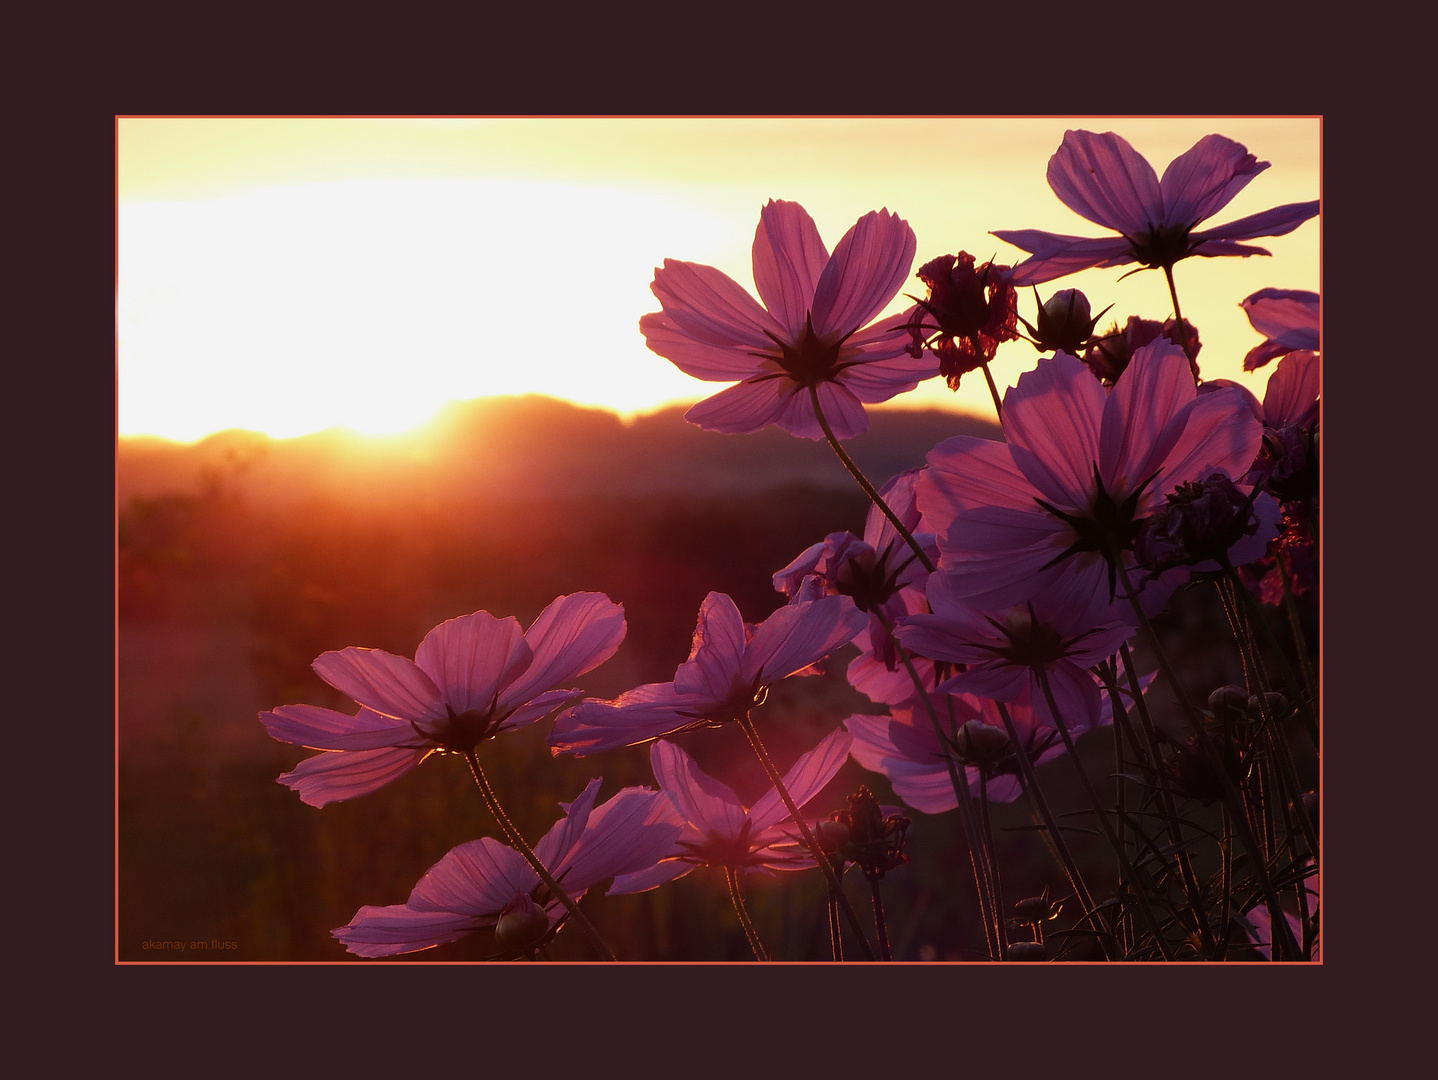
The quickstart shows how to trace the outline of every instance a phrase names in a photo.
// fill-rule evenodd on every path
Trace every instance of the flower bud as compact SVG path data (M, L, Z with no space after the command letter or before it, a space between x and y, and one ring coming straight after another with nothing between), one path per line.
M1209 708L1216 716L1221 717L1224 712L1244 713L1248 705L1249 696L1245 688L1230 684L1220 687L1209 696L1208 703Z
M1192 565L1223 558L1232 546L1242 538L1256 534L1259 523L1252 506L1257 490L1246 492L1221 472L1212 472L1202 481L1182 483L1166 497L1166 504L1143 521L1134 545L1134 558L1154 575L1177 566Z
M1042 962L1048 959L1045 947L1037 942L1016 942L1009 945L1006 954L1007 961L1024 962Z
M955 740L955 748L960 764L992 769L1012 755L1012 745L1008 735L1003 729L976 719L967 722L960 728Z
M524 954L541 944L549 929L549 917L546 911L534 903L530 895L521 893L504 909L495 925L495 941L503 952L511 954Z
M837 852L847 844L851 835L851 830L847 824L836 820L827 820L818 823L815 833L820 845L826 852L833 853Z
M1043 895L1018 901L1015 905L1016 920L1023 925L1033 925L1056 918L1062 908L1062 901L1050 902L1046 891Z
M1090 304L1086 296L1078 289L1064 289L1056 293L1040 306L1036 327L1025 324L1031 332L1035 346L1041 351L1064 352L1077 357L1087 347L1099 316L1092 316Z

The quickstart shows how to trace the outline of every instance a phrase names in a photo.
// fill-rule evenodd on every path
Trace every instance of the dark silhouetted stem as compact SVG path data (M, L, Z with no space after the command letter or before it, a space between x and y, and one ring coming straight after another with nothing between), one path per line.
M1096 919L1096 907L1082 876L1042 792L1022 740L1006 707L1002 702L994 701L995 705L1013 746L1025 789L1039 813L1056 850L1074 893L1085 911L1085 918ZM1112 938L1106 933L1098 936L1107 959L1114 959Z
M732 866L725 866L726 877L732 902L756 959L762 962L768 960L767 954L746 910L740 890L737 871Z
M956 763L952 752L950 736L945 733L928 692L917 672L906 649L895 638L895 648L925 708L943 752L944 760L956 798L957 806L969 851L982 918L984 922L987 947L991 956L1002 957L1001 911L996 908L988 871L990 861L978 823L974 819L973 800L965 768ZM876 607L873 611L892 638L895 630L891 621L881 608Z
M1164 272L1171 298L1176 326L1181 339L1180 345L1190 365L1192 376L1196 387L1200 380L1198 367L1196 361L1196 355L1189 340L1187 329L1184 323L1180 308L1171 266L1163 266Z
M892 958L887 932L880 889L879 879L870 879L871 897L877 932L881 958L889 962Z
M813 834L762 743L751 719L742 715L738 720L765 771L802 835L805 844L822 870L867 960L875 960L873 951L827 855Z
M1253 874L1263 893L1273 925L1273 956L1278 956L1280 941L1285 958L1298 959L1301 953L1292 935L1257 841L1248 823L1241 798L1234 787L1228 771L1201 718L1190 701L1167 656L1148 617L1139 601L1120 553L1115 552L1112 562L1117 568L1125 594L1129 599L1146 641L1157 659L1160 670L1197 737L1210 766L1218 780L1223 801L1230 811L1238 838L1249 858Z
M1147 874L1140 874L1132 864L1097 793L1078 756L1075 744L1055 701L1045 670L1037 665L1031 669L1037 678L1054 722L1064 742L1069 760L1092 807L1095 815L1119 862L1124 879L1132 884L1140 899L1139 906L1155 942L1166 960L1173 960L1172 951L1152 910L1152 886Z
M1003 416L1001 400L987 360L981 366L996 411L996 415L1001 428L1003 428Z
M936 568L911 533L903 524L843 448L823 414L816 386L810 385L812 401L816 416L829 444L851 475L874 504L880 509L914 552L919 561L931 574Z

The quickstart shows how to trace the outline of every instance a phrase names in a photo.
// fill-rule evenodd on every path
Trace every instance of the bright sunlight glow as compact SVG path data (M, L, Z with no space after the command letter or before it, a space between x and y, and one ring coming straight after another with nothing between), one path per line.
M647 353L635 316L656 306L648 290L658 250L710 250L726 241L722 220L659 195L625 189L500 180L364 180L273 186L226 198L125 204L120 208L120 434L158 432L187 441L227 427L249 427L280 438L339 424L372 434L400 431L426 420L445 399L539 392L627 413L712 391Z

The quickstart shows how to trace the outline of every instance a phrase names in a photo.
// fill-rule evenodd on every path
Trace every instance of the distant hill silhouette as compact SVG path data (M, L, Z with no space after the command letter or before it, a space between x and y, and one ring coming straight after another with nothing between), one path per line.
M198 493L214 485L262 502L285 503L319 496L351 503L412 498L435 503L469 499L661 494L700 490L718 494L802 486L829 489L851 488L853 482L825 442L798 439L774 427L751 435L708 433L684 421L681 407L624 422L607 410L584 408L538 395L454 402L420 430L396 436L364 436L340 428L285 440L245 431L221 432L191 446L148 437L119 440L116 491L120 500L169 493ZM872 431L845 442L846 449L875 484L923 462L926 452L943 439L959 434L998 439L997 424L965 415L938 411L876 410L870 413Z

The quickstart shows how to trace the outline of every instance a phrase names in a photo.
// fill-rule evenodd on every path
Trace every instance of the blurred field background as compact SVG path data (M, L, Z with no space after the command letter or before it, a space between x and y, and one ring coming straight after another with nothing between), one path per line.
M597 590L624 604L630 631L618 655L580 681L587 693L608 698L645 681L667 681L687 654L699 602L710 589L729 593L752 622L781 605L770 576L808 546L839 528L861 532L867 503L827 447L771 430L750 437L705 434L672 410L624 424L611 414L533 397L463 402L417 433L379 438L334 431L284 441L233 431L190 445L124 438L118 453L118 956L119 960L352 961L329 933L366 904L401 904L424 871L455 845L496 832L459 758L432 757L400 781L363 798L314 810L274 779L312 752L271 741L256 717L265 708L304 702L352 710L308 668L320 652L357 644L410 656L431 626L481 608L529 622L560 593ZM984 946L957 816L911 814L910 864L883 882L895 959L979 960ZM752 958L718 871L705 870L641 896L605 898L593 889L584 905L622 960L740 961ZM482 746L480 756L510 814L533 844L592 776L603 776L602 800L629 784L654 784L645 747L577 759L550 757L547 721ZM783 683L755 717L782 769L852 713L882 711L846 686L847 648L826 676ZM776 959L821 960L830 957L822 879L813 872L746 879L746 891L759 933ZM998 435L994 425L948 413L876 412L873 431L852 441L850 451L876 483L921 462L933 444L953 434ZM1243 674L1215 605L1181 599L1164 622L1196 697ZM1026 804L995 808L1006 894L1013 901L1063 879L1033 833ZM726 729L685 735L679 743L749 803L768 786L741 732ZM851 762L808 809L826 815L862 784L896 804L888 783ZM487 934L409 956L414 960L477 960L490 951ZM1094 777L1111 772L1113 745L1105 732L1080 743ZM1060 807L1077 807L1067 763L1041 767ZM1112 859L1081 835L1076 839L1102 889L1112 884ZM562 933L551 950L556 959L591 959L580 935ZM868 920L867 886L856 872L846 879L862 919ZM186 942L185 950L146 948L152 942Z

